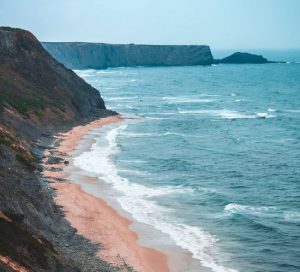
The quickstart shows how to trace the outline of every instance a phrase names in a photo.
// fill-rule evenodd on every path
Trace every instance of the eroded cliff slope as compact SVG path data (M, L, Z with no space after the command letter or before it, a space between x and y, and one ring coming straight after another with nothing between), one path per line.
M46 51L32 34L24 30L5 27L0 27L0 34L0 271L99 271L115 271L107 264L96 258L96 246L91 244L81 236L76 235L74 230L64 218L59 207L54 204L52 197L52 191L38 173L43 170L38 163L43 157L43 151L54 132L60 131L76 124L83 123L100 116L113 114L113 112L107 111L99 92L80 78L72 71L60 64Z

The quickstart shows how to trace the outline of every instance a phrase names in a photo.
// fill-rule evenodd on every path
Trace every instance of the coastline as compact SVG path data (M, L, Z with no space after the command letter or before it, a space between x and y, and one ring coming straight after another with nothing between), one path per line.
M78 233L96 244L101 245L97 255L103 260L116 266L122 267L124 271L131 271L132 267L134 271L153 272L165 272L169 271L168 264L168 259L166 255L158 250L143 246L137 242L139 238L137 233L129 228L132 222L106 203L104 200L94 196L82 190L81 186L72 182L76 175L70 175L64 171L64 167L68 166L71 154L77 147L81 139L89 132L94 129L107 125L122 121L122 117L118 116L114 116L99 119L83 126L78 126L66 133L60 134L56 137L58 144L55 151L64 156L64 162L49 164L46 165L46 169L43 174L49 179L55 180L50 186L56 191L55 202L61 207L65 214L65 218L69 221L72 227L76 228ZM79 178L85 182L94 182L96 178L81 175ZM86 150L80 150L81 153Z

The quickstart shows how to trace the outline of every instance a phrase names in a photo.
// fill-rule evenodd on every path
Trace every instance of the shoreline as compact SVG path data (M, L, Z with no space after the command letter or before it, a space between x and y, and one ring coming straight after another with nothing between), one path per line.
M52 164L48 164L44 176L57 181L50 185L56 192L55 200L56 204L60 205L65 213L65 217L73 227L77 229L78 234L83 236L92 242L101 245L97 255L100 259L117 266L121 266L126 271L130 271L132 267L134 271L153 272L169 272L167 255L158 250L138 244L139 235L134 231L129 228L133 222L122 215L101 198L94 196L82 190L81 186L71 181L76 177L65 172L64 168L68 166L71 153L75 151L81 139L89 132L94 129L107 125L122 121L122 117L118 116L113 116L102 118L85 125L75 127L66 133L60 134L56 137L59 144L55 150L61 154L64 154L66 160L64 163ZM80 176L85 182L94 182L96 178L85 176Z

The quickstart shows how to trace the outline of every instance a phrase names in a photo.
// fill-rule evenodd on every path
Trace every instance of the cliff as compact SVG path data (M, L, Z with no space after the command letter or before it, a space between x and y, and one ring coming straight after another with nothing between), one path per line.
M82 116L86 116L96 109L105 109L104 103L100 96L98 91L85 82L72 71L60 64L49 54L45 51L41 45L31 33L21 30L10 30L6 28L0 28L0 75L1 101L7 102L15 109L20 111L25 114L30 115L35 113L41 121L45 120L56 125L57 123L78 118Z
M237 52L235 53L222 59L218 59L214 60L214 63L217 64L223 63L224 64L258 64L267 63L269 62L267 59L260 55L258 55L247 53Z
M0 34L0 271L26 271L96 271L100 267L102 271L116 271L107 264L96 257L96 246L78 235L64 218L61 209L54 204L52 197L54 193L41 177L40 172L44 170L38 162L42 159L48 159L42 153L53 139L51 135L77 124L84 124L90 120L115 113L106 110L104 103L98 91L81 79L72 71L60 64L46 51L32 34L24 30L5 27L0 27Z
M72 69L101 69L109 67L143 66L173 66L196 65L209 65L212 63L213 59L209 46L167 45L147 45L125 44L86 43L78 42L43 42L42 44L47 51L57 60L61 63Z

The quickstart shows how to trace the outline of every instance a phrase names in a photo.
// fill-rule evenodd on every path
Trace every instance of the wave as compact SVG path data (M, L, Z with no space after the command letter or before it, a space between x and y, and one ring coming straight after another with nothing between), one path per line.
M284 212L284 220L288 222L296 223L300 223L300 212Z
M132 137L157 137L161 136L161 134L149 133L141 133L127 132L123 132L119 134L121 135L119 136L131 138Z
M300 109L292 109L288 110L284 110L287 112L296 113L300 113Z
M95 72L98 70L91 69L81 70L77 70L75 69L73 70L78 76L83 77L89 77L95 75Z
M151 120L169 120L172 118L162 117L155 117L145 116L146 119Z
M131 109L135 109L135 108L129 105L127 105L124 107Z
M276 218L280 220L285 220L286 222L295 223L300 223L300 212L292 211L283 211L272 206L264 206L256 207L248 205L243 205L235 203L230 203L224 207L224 211L225 215L232 215L236 214L245 215L250 215L260 217L269 217Z
M118 154L120 150L117 144L116 140L120 133L126 129L127 125L122 125L108 131L105 138L107 144L103 146L96 142L92 147L90 151L84 153L79 156L74 158L74 165L86 171L96 175L102 180L111 185L113 189L117 190L122 194L116 199L123 209L131 214L133 218L139 222L150 225L168 235L178 246L189 251L195 259L199 260L203 266L210 268L216 272L236 272L236 270L224 267L217 262L215 258L216 246L215 244L217 240L214 236L198 227L179 222L176 218L170 216L172 210L158 204L153 198L154 197L172 194L192 193L193 189L182 186L167 186L154 188L131 182L126 178L119 175L119 171L113 160L114 156Z
M148 162L144 160L126 160L120 159L118 160L124 162L129 163L140 164L144 164Z
M234 203L229 203L231 204L227 204L224 208L224 212L227 214L248 214L261 215L265 213L273 212L277 210L275 207L267 206L256 207L247 205L238 204Z
M82 72L78 73L79 76L84 78L93 76L93 74L85 73L86 72Z
M105 100L110 101L114 101L125 100L129 100L138 99L138 97L136 96L128 96L124 97L106 97Z
M96 72L98 74L113 74L118 72L116 71L109 71L105 70L101 70Z
M145 176L149 176L150 174L144 171L135 170L129 169L118 169L118 173L126 173L135 175L144 177Z
M246 113L242 113L234 110L229 110L224 109L220 110L179 110L177 111L181 114L201 115L214 116L219 117L223 119L232 119L230 120L237 119L243 119L270 118L274 118L275 116L264 112L260 113L250 114Z
M174 115L178 115L178 113L176 112L157 112L157 113L155 112L153 113L144 113L145 115L150 116L157 115L155 116L165 115L170 116Z
M119 136L124 137L131 138L150 137L155 137L172 136L177 136L185 138L191 137L194 138L202 138L203 136L187 134L180 133L174 132L156 133L145 133L127 132L123 132L119 134L121 135Z
M201 94L198 96L203 97L217 97L221 95L216 94Z
M202 99L194 97L163 97L162 100L164 100L168 102L169 104L173 104L190 103L209 103L215 101L211 99Z
M106 90L118 90L118 88L112 87L104 87L101 89Z
M188 137L200 137L202 136L192 135L187 134L172 132L166 132L162 135L165 136L169 136L169 135L173 136Z

